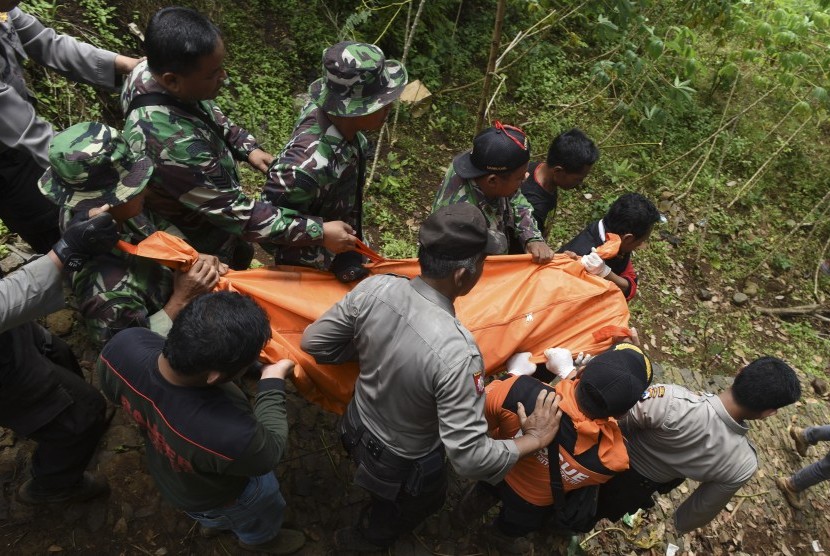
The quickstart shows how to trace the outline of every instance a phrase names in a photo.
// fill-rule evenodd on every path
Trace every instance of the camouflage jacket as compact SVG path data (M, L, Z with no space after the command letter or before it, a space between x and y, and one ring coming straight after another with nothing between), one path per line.
M89 335L98 345L103 345L115 334L121 330L132 327L145 327L165 336L173 323L163 308L173 292L173 271L149 259L129 255L115 248L108 254L94 257L85 263L81 270L69 274L68 279ZM131 219L122 224L120 239L129 243L136 244L157 230L176 231L173 227L159 218L145 213ZM61 212L61 230L65 228L73 215L71 211L64 208Z
M0 152L9 147L28 153L44 168L49 168L48 149L53 134L52 125L37 117L19 60L24 60L30 57L39 64L53 69L72 80L115 89L115 53L93 47L66 35L59 35L53 29L44 27L37 19L15 7L7 13L0 12L0 114L3 124L0 128Z
M213 101L200 101L197 108L207 112L225 132L225 140L219 137L200 119L178 108L164 105L137 108L126 117L124 136L136 152L145 152L154 162L155 170L145 201L148 208L177 226L191 244L200 252L228 258L239 240L259 242L267 240L282 244L305 245L322 242L322 222L318 219L308 219L292 211L249 198L241 189L234 157L227 144L232 145L236 155L245 158L258 146L253 136L230 121ZM121 96L122 108L125 112L133 98L145 93L165 93L142 61L126 80Z
M274 205L318 217L324 221L343 220L360 231L358 208L359 175L365 175L366 157L368 142L364 134L359 131L353 141L346 140L321 109L311 101L302 109L290 139L269 170L263 193L264 198ZM329 268L334 255L320 245L301 248L293 247L273 246L276 263L281 264L294 264L313 267L324 270Z
M503 233L507 239L514 237L522 246L531 241L544 241L534 218L532 207L519 189L510 197L488 199L477 185L473 179L464 179L457 175L452 163L446 173L442 184L436 195L432 208L433 212L441 207L460 202L466 202L476 205L483 211L491 230ZM507 246L509 242L505 241L503 245Z

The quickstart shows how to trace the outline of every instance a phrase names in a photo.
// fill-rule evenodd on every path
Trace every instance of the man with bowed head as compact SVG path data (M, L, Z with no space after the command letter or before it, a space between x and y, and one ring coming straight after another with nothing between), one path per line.
M291 554L304 545L303 533L282 527L285 504L274 470L285 452L288 430L285 403L285 380L293 373L294 363L287 359L263 366L253 409L244 393L232 382L256 364L261 350L272 334L266 313L251 299L233 292L214 292L196 298L176 316L167 339L145 328L131 328L116 335L103 350L97 365L104 394L114 403L119 404L138 425L147 440L146 454L149 470L164 499L200 523L203 536L210 537L228 530L236 535L241 549L272 554Z
M356 525L337 530L334 541L338 550L374 551L392 546L396 540L443 506L447 489L446 457L460 475L497 484L520 458L547 446L557 431L561 415L556 395L541 391L529 418L521 405L518 410L523 436L515 439L494 440L488 436L484 410L484 369L481 355L473 337L455 317L454 299L469 293L481 277L486 256L498 249L481 209L464 202L438 209L424 221L419 233L420 276L410 280L390 274L367 278L305 330L301 346L320 363L329 364L357 361L361 367L353 398L340 425L341 439L357 466L354 483L367 490L371 497Z

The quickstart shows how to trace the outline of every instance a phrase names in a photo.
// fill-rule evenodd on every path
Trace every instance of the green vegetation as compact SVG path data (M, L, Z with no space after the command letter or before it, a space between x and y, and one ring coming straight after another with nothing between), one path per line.
M752 305L772 307L827 303L830 279L816 268L829 255L830 203L828 140L830 12L822 0L694 1L615 0L576 3L547 0L509 0L500 51L505 53L496 71L488 117L522 126L532 139L534 158L543 158L550 138L576 124L596 140L603 155L582 190L561 193L557 219L550 223L550 244L558 247L624 191L638 190L653 198L669 218L635 260L641 275L640 297L631 305L634 318L656 356L674 364L727 373L760 352L781 353L809 373L824 373L830 358L830 327L820 316L805 315L786 322L754 313ZM416 118L402 107L391 148L386 134L372 183L367 186L366 218L372 243L388 256L414 256L417 225L426 215L447 164L471 142L495 12L493 0L431 0L425 4L408 53L407 69L434 93L428 114ZM225 32L232 85L219 99L235 120L250 128L275 155L289 134L298 108L296 98L319 73L320 52L329 44L341 38L376 42L393 58L401 57L419 0L251 1L247 3L202 1L183 2L209 13ZM134 20L142 28L149 14L164 4L157 0L129 3L82 0L80 11L64 0L32 0L23 5L60 29L110 48L136 51L125 26ZM118 124L115 99L34 68L33 81L43 115L61 127L92 117ZM749 305L738 308L729 303L733 294L746 288L749 280L759 288ZM252 193L260 187L261 175L245 170L246 186ZM716 293L711 303L697 300L701 287Z

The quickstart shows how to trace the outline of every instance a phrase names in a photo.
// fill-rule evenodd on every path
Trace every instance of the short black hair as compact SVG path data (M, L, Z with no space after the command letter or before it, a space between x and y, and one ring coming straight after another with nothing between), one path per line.
M145 34L144 46L149 69L156 74L163 74L169 72L186 75L198 68L199 59L214 52L221 37L221 32L207 17L193 9L181 7L168 7L157 11L149 21Z
M566 132L561 133L552 141L548 150L546 163L549 168L560 166L570 173L580 172L585 166L594 165L600 156L598 148L588 136L578 128L574 128Z
M255 362L260 352L272 334L266 312L250 298L235 292L223 292L206 293L192 300L175 318L162 352L176 373L189 376L197 375L206 371L218 371L225 375L233 375Z
M418 257L421 273L423 277L439 280L449 277L457 268L465 268L472 274L476 272L476 267L482 258L486 257L485 253L478 254L468 258L462 259L453 259L437 255L422 246L419 246L418 253Z
M801 397L801 387L794 370L786 363L780 359L773 357L766 356L755 360L740 371L735 378L731 388L733 398L738 405L751 411L760 412L780 408L796 402Z
M643 195L638 193L626 193L618 198L611 206L603 219L606 231L620 235L631 234L638 239L649 233L655 223L660 222L661 216L655 205Z

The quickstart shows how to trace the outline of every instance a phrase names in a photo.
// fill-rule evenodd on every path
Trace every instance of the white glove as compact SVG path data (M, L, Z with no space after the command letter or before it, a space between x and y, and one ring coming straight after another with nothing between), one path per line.
M611 271L611 269L597 253L595 248L593 248L591 253L583 256L582 255L581 262L585 269L588 273L604 279Z
M536 364L530 361L532 354L531 352L520 352L511 356L506 363L507 373L514 375L524 375L528 376L534 374L536 370Z
M547 359L546 366L547 370L555 374L563 379L575 369L571 351L566 348L549 348L544 351L544 354Z
M583 352L579 352L579 353L575 359L574 362L575 367L578 368L582 366L587 364L594 356L587 354Z

